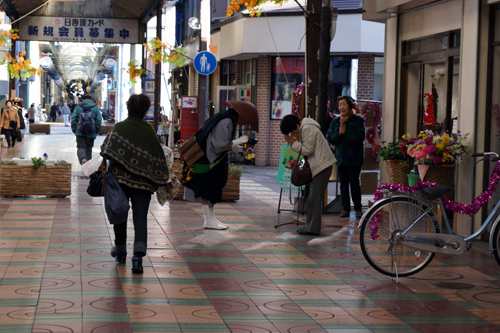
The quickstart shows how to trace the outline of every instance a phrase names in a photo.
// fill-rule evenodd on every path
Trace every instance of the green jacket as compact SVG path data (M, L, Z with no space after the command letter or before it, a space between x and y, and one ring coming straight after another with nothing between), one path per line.
M329 130L327 132L326 136L329 143L335 146L335 153L337 161L337 166L345 165L352 166L362 166L364 162L364 148L363 144L365 137L365 121L362 116L355 114L347 120L346 127L346 132L342 135L339 134L340 122L340 117L337 117L332 120Z
M101 118L102 119L100 110L95 103L90 100L84 100L81 104L76 107L71 117L71 128L73 132L78 136L82 136L90 138L95 139L97 135L100 131L102 126ZM91 108L93 116L95 123L95 132L88 134L83 134L78 128L78 124L80 115L84 108Z

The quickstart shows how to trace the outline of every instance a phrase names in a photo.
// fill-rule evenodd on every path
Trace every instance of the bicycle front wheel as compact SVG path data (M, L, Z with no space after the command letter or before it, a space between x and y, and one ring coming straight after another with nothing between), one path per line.
M493 236L493 254L499 266L500 264L500 224L497 224L495 228L495 230L492 230Z
M376 203L368 212L361 226L360 235L360 245L364 256L370 265L380 273L393 277L397 276L402 277L413 275L425 268L433 259L434 253L411 248L401 235L401 231L425 211L428 207L424 202L409 196L401 196L392 198L386 198ZM439 233L441 228L435 213L429 212L410 229L411 233Z

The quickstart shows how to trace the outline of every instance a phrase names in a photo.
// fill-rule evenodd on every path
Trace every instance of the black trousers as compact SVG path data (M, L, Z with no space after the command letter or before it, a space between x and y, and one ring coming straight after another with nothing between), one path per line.
M17 134L15 129L2 129L2 133L5 135L8 145L8 147L13 147L15 146L16 138Z
M50 112L50 120L53 122L57 121L56 120L56 113L54 112Z
M362 207L361 202L361 193L360 184L359 177L360 179L361 166L350 166L342 165L338 167L338 172L340 181L340 185L342 202L343 210L350 212L350 196L354 204L355 211L361 211ZM350 192L348 191L350 186Z
M29 119L29 124L34 124L35 122L35 120L33 119Z
M142 257L146 255L147 251L147 216L152 194L150 191L132 188L126 185L120 184L123 191L126 196L131 202L132 206L134 230L134 237L133 254L137 257ZM127 232L127 221L119 224L114 224L113 227L115 235L115 244L118 251L122 252L126 252Z

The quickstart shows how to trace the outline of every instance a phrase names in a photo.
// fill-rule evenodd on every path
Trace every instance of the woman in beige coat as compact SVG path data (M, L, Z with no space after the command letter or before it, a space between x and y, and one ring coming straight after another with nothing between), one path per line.
M306 118L301 121L296 115L287 115L282 120L280 126L281 131L285 136L285 140L291 145L291 149L299 154L300 149L303 155L307 156L313 178L311 182L308 205L308 213L305 227L297 231L300 235L319 235L321 231L321 218L323 207L324 196L332 170L332 166L336 161L327 141L321 131L320 126L316 121ZM296 135L300 135L300 142L295 139Z
M2 134L4 134L7 140L8 148L14 147L15 146L17 130L20 126L20 123L17 108L13 107L12 103L9 99L6 103L6 109L3 110L2 116L0 122L0 127L2 130ZM11 121L16 121L17 126L11 128Z

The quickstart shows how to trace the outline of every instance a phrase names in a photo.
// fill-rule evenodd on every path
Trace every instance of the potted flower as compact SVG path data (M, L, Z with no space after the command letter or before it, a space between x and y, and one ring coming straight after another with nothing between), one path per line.
M412 143L417 139L409 135L411 134L402 135L402 139L396 139L395 141L387 143L384 141L378 151L380 158L387 163L389 177L389 181L392 183L408 185L407 175L413 167L414 163L414 158L408 154L408 144Z
M420 131L417 140L408 145L407 151L410 156L414 158L419 170L420 178L424 180L436 182L440 186L449 186L453 188L454 182L454 167L462 161L463 155L467 153L467 149L469 145L468 140L468 134L462 135L459 130L457 133L439 135L430 130Z

